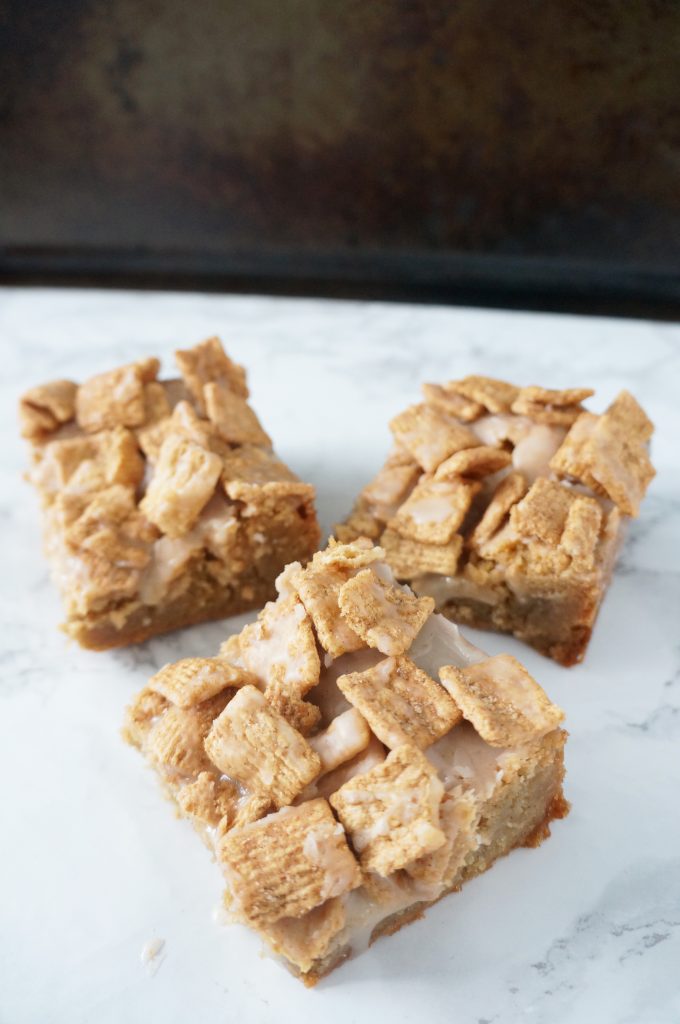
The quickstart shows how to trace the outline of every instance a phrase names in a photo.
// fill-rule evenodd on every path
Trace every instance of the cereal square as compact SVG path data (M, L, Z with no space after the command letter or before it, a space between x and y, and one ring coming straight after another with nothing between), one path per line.
M508 747L519 746L541 737L556 728L564 717L563 711L549 700L543 690L520 663L511 655L497 655L462 669L446 665L439 670L440 679L466 718L486 742L495 747Z
M447 544L440 544L415 541L405 537L389 527L383 533L380 542L386 553L387 560L398 579L409 580L423 574L433 573L448 576L455 575L463 548L463 537L455 533Z
M425 404L410 407L391 421L389 425L397 443L403 448L407 450L426 472L431 472L450 455L465 448L477 445L479 441L475 434L436 407Z
M144 368L138 364L131 364L92 377L79 387L76 394L76 416L78 424L85 432L92 433L117 426L140 427L145 421L145 375Z
M236 444L254 444L270 449L273 443L262 427L257 416L245 399L239 395L216 383L211 383L204 386L204 399L208 417L224 440Z
M273 924L285 917L299 918L328 900L355 889L362 882L359 867L347 844L343 828L335 819L326 799L313 799L293 808L285 808L245 827L230 831L222 839L218 849L218 858L230 885L231 909L243 920L256 927Z
M390 528L409 539L419 542L435 544L448 544L460 528L480 487L480 483L457 478L446 480L435 480L427 478L420 481L389 523Z
M189 707L208 699L228 688L238 688L247 684L252 684L256 681L248 672L233 666L220 658L205 658L193 657L166 665L149 680L149 688L160 694L173 704L183 708Z
M366 671L352 673L339 677L337 685L353 706L359 710L378 739L391 749L410 743L423 750L450 730L462 717L458 707L441 684L432 679L405 656L385 659Z

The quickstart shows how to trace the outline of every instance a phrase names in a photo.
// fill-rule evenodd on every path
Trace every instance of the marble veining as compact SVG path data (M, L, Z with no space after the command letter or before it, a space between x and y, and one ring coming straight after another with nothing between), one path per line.
M0 1016L1 1024L223 1021L370 1022L593 1024L669 1024L680 1020L680 746L680 325L386 304L180 294L5 289L0 292L0 420L4 442L0 460L1 622L0 746L4 783L0 855ZM20 480L26 453L16 437L15 403L19 392L34 383L60 376L79 378L146 354L159 354L169 372L172 352L216 332L248 370L254 404L283 458L316 486L325 529L347 511L355 494L377 468L389 445L387 420L417 396L419 383L477 372L551 386L590 385L598 391L589 404L598 411L624 386L632 389L657 425L652 453L658 472L638 521L633 522L584 665L565 670L511 639L468 631L489 653L514 652L567 712L567 793L574 810L538 851L517 851L411 926L308 992L270 961L258 958L258 940L239 928L221 928L210 916L221 892L218 871L186 822L177 822L140 757L118 738L123 706L149 675L171 659L210 652L249 617L199 627L123 651L95 655L70 646L57 628L62 613L41 555L36 495ZM153 937L165 940L162 961L152 973L140 961L140 951Z

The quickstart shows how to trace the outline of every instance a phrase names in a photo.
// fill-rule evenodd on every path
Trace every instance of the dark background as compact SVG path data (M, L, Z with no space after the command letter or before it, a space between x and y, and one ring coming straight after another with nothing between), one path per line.
M670 316L680 313L680 2L591 0L468 0L412 3L395 0L142 0L6 1L0 12L0 280L87 282L370 296Z

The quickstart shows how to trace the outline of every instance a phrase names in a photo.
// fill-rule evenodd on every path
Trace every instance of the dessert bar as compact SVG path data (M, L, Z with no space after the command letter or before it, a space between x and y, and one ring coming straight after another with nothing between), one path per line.
M519 662L510 656L487 657L462 637L456 625L432 611L435 601L395 582L381 549L365 539L345 544L332 543L306 566L290 564L277 580L278 596L241 633L226 640L217 657L191 658L161 668L128 709L123 736L144 754L182 814L191 821L212 852L225 880L225 914L255 930L272 953L309 986L377 939L422 916L424 910L517 846L535 846L549 834L549 822L568 811L562 793L564 732L560 727L563 715Z
M472 376L442 385L424 384L424 402L406 409L389 423L395 443L378 475L363 489L347 521L336 528L336 537L346 541L364 535L381 544L398 579L409 582L415 593L433 597L440 612L460 622L510 633L566 666L582 660L614 565L626 522L637 512L654 472L647 450L654 427L632 395L624 390L601 416L584 409L581 402L594 393L588 388L554 390L533 386L520 388L488 377Z
M66 608L65 631L86 648L101 649L135 643L162 632L258 607L274 595L274 580L287 562L308 559L319 545L313 486L300 481L274 453L270 440L249 404L245 370L230 360L216 337L175 355L181 378L158 381L159 361L153 357L97 375L79 385L62 379L30 389L20 400L21 433L31 442L30 478L43 500L45 547Z

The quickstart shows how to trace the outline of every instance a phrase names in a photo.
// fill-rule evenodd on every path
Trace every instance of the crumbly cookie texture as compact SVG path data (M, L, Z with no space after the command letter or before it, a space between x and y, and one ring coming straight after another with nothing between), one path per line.
M278 599L265 605L257 620L224 642L217 657L189 658L161 668L128 708L123 736L151 762L164 787L213 852L225 880L224 906L230 918L254 929L277 957L308 986L375 940L422 915L423 908L452 891L518 845L536 845L549 834L549 822L568 811L562 793L564 732L560 726L563 715L519 662L508 656L487 657L461 637L457 627L433 611L433 603L396 582L380 549L364 538L346 543L332 542L305 566L291 562L277 579ZM499 392L477 382L470 393L499 402Z
M655 473L648 454L653 425L630 392L623 391L601 416L586 410L581 403L593 395L591 388L550 389L537 386L520 387L487 377L473 376L447 383L423 385L424 402L408 408L389 423L396 444L374 479L365 486L346 521L336 526L335 537L345 542L364 536L381 545L398 580L409 583L417 595L433 597L437 610L457 621L513 634L562 664L571 665L583 659L611 575L626 521L639 513L640 504Z
M29 478L39 491L44 510L46 550L66 608L65 631L86 648L103 649L139 642L161 632L258 607L275 595L274 580L291 558L305 563L317 548L320 536L312 486L302 482L273 452L271 441L249 404L245 370L229 358L216 337L175 355L182 378L158 381L159 361L153 357L99 374L79 385L63 379L29 389L19 401L21 431L32 447Z

